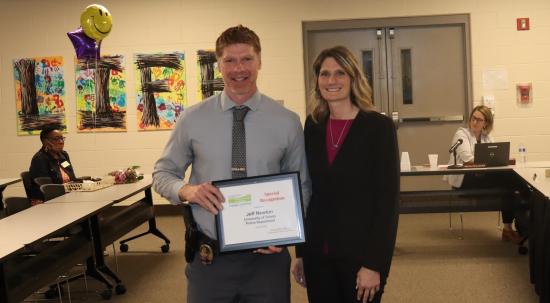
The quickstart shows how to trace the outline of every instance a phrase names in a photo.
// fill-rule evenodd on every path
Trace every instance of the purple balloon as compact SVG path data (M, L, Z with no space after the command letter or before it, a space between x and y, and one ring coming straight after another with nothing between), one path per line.
M77 30L67 33L67 34L73 45L75 49L76 53L78 59L95 58L100 58L100 45L95 40L91 38L86 35L80 26Z

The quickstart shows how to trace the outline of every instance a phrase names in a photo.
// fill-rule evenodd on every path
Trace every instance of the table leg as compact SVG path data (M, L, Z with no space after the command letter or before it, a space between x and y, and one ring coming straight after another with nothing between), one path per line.
M107 285L109 291L112 293L112 284L109 283L105 276L106 275L112 279L116 283L115 292L118 294L122 294L126 292L126 290L120 278L106 265L103 252L102 237L100 230L99 221L97 214L90 218L93 247L94 253L94 257L93 261L95 261L90 268L92 268L92 274ZM106 293L101 296L108 299L111 295Z
M8 302L8 291L7 287L6 274L5 270L4 261L0 261L0 302Z

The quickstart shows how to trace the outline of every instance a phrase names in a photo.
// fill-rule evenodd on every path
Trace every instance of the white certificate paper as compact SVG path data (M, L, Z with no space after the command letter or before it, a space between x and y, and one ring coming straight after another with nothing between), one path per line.
M299 177L297 173L290 173L241 179L218 184L214 183L220 190L225 198L224 208L218 216L218 238L220 242L220 251L238 250L265 247L269 245L279 245L300 243L305 241L303 228L303 224Z

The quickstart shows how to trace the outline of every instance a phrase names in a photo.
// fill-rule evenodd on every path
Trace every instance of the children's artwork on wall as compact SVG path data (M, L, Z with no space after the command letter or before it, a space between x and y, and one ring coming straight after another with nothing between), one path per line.
M199 50L197 53L197 60L199 72L198 79L199 83L198 88L198 100L202 100L207 98L215 94L222 92L224 88L224 84L223 79L221 73L218 68L218 63L216 58L215 51L205 50Z
M163 130L172 129L177 119L187 104L185 73L185 57L183 52L173 52L171 53L135 54L134 61L136 70L137 110L138 130Z
M98 61L94 58L77 59L75 64L76 68L76 84L77 132L102 132L123 131L127 130L126 121L127 109L125 88L126 84L123 65L124 59L122 55L116 55L112 56L102 56Z
M65 102L65 90L63 68L63 57L59 56L53 56L51 57L42 57L15 59L13 63L14 69L16 96L17 124L17 135L30 135L39 134L42 128L46 125L56 124L66 131Z

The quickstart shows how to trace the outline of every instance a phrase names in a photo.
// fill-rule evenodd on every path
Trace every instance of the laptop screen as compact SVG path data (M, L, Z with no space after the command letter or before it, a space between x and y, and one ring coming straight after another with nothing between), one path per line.
M479 143L475 145L474 158L474 164L482 164L488 166L507 166L509 161L510 142L495 142L493 143Z

